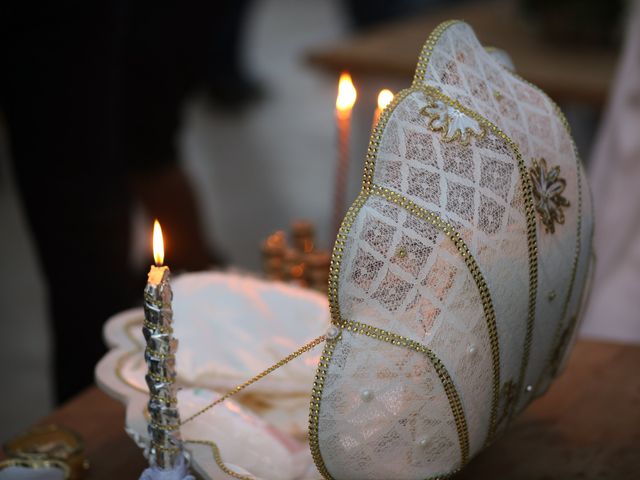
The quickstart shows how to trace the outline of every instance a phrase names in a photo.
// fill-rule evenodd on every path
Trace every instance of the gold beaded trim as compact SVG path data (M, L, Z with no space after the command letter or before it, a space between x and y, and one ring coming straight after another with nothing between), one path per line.
M533 200L533 195L531 181L528 174L527 169L517 144L496 125L475 112L465 107L457 101L449 98L436 88L424 84L427 68L431 53L439 38L447 28L461 22L457 20L449 20L438 25L423 47L415 74L412 88L424 91L427 95L438 98L453 106L476 120L499 137L506 141L513 151L516 157L525 198L525 212L527 224L527 237L529 260L529 297L527 321L518 385L518 398L521 393L528 364L534 328L538 279L537 242L536 218ZM491 438L486 438L488 444ZM504 70L514 74L505 68Z
M391 114L402 100L418 89L412 88L400 91L383 111L378 122L373 128L364 164L364 169L361 190L356 199L347 212L338 232L332 255L328 285L328 295L332 322L338 326L342 320L338 296L339 276L346 239L356 217L372 190L376 159L383 132ZM309 427L310 450L318 471L327 479L332 479L325 465L320 451L318 437L318 422L323 386L329 364L338 338L331 340L327 340L316 374L310 406ZM416 75L422 70L423 75L433 45L448 26L457 22L451 21L440 25L431 34L421 54ZM418 81L417 76L414 80L414 88ZM447 478L443 476L437 478Z
M469 458L469 437L466 419L460 398L454 383L441 360L427 347L406 337L359 322L342 320L336 324L340 328L378 340L409 349L427 356L435 370L444 388L453 415L458 437L461 454L461 465L465 465ZM310 446L313 458L319 471L325 479L334 480L325 465L320 452L318 436L318 426L322 393L330 361L338 341L342 338L342 332L333 339L327 339L313 385L310 412L309 428ZM443 480L449 478L461 469L457 468L452 472L427 478L427 480Z
M563 304L561 319L554 333L554 339L552 343L552 348L540 376L536 382L534 389L534 396L538 394L545 375L552 367L553 363L553 352L560 341L562 336L562 327L563 321L567 314L570 301L573 291L581 251L582 215L582 187L581 174L583 170L582 165L577 147L571 133L570 127L565 115L557 104L541 89L516 73L509 70L505 69L509 73L534 89L544 96L553 108L557 116L560 120L570 138L576 160L577 194L577 218L576 231L577 229L575 252L573 260L568 292ZM573 330L578 320L576 315L569 321L568 330L570 334ZM590 235L593 236L593 228Z
M510 145L517 158L521 178L525 195L525 212L527 219L527 231L529 255L529 299L528 314L523 353L519 375L515 406L523 390L523 385L528 365L535 321L535 314L537 291L537 237L535 211L533 207L532 190L531 182L517 144L500 129L495 125L476 113L464 107L458 102L454 100L455 106L465 113L470 115L481 123L486 125ZM445 97L442 93L433 87L424 85L428 61L439 36L449 27L460 22L458 19L441 23L434 31L439 33L436 37L430 36L422 50L419 63L414 76L413 88L419 88L432 91L437 97ZM528 84L549 98L543 91L507 68L503 67L505 71ZM569 130L568 123L555 103L551 102L568 132Z
M443 33L451 26L461 22L455 19L440 23L432 32L427 39L421 51L416 69L412 86L412 88L419 88L424 81L429 60L433 49Z
M400 335L359 322L349 321L344 320L340 323L340 327L346 330L388 343L406 348L425 355L429 360L434 368L445 390L454 419L458 436L461 454L461 464L463 465L467 463L469 456L469 437L466 419L461 401L456 388L446 368L442 362L429 348L422 344ZM328 361L325 366L328 368Z
M439 90L431 86L426 85L419 88L428 96L435 97L447 103L467 115L472 117L488 130L492 131L495 135L507 143L515 154L524 193L525 213L527 228L527 241L529 264L529 293L527 322L522 356L518 379L518 385L517 398L519 398L522 389L529 360L535 320L536 303L538 279L538 257L536 218L531 181L528 171L517 144L497 126L482 116L464 106L459 102L446 96Z
M331 359L337 342L341 338L341 333L335 339L327 339L318 366L312 389L309 413L309 444L312 457L317 468L321 475L326 479L334 479L328 471L322 457L319 446L318 431L318 426L322 393L326 376Z
M492 398L489 427L487 438L488 443L493 437L496 430L500 383L500 354L495 312L490 292L485 279L475 259L460 235L450 223L444 221L434 212L424 209L402 195L389 189L375 184L371 192L403 208L416 217L428 222L443 232L453 242L464 261L478 289L485 317L486 326L489 334L493 373Z

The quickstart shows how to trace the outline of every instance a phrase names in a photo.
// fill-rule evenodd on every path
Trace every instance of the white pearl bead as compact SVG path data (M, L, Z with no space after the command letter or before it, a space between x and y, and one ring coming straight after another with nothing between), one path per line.
M373 392L367 389L361 391L361 394L360 394L363 401L368 402L372 400L373 396Z
M531 385L527 385L525 389L527 393L528 393L532 392L533 388L533 386Z
M419 446L425 448L423 447L427 447L429 443L428 438L424 437L418 441Z
M340 333L340 330L335 325L331 325L328 329L325 334L326 338L332 340L336 338L337 338Z
M469 355L473 355L475 354L477 350L474 344L470 344L468 347L467 351Z

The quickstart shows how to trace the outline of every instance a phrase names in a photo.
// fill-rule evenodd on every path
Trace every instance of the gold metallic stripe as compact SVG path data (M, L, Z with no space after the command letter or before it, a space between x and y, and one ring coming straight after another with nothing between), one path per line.
M493 373L492 398L489 427L486 442L490 442L495 433L496 427L500 385L500 354L495 312L490 292L485 279L475 259L460 235L450 223L444 221L435 213L419 206L399 193L377 185L373 185L372 193L382 197L388 201L397 205L406 210L411 214L420 219L428 222L443 232L454 244L462 257L478 289L484 313L487 329L489 334Z
M372 191L376 157L384 129L392 113L400 102L408 95L416 91L436 92L440 95L433 95L448 103L455 104L466 113L471 112L458 103L442 94L433 87L424 87L421 83L423 79L432 50L438 39L448 27L459 22L455 20L440 24L428 38L421 54L412 87L399 92L391 103L383 112L378 122L373 129L365 161L362 187L358 196L346 214L336 239L332 256L328 286L328 293L332 322L337 325L342 323L338 295L340 268L347 236L358 213ZM530 269L529 309L527 333L525 340L525 357L528 362L531 334L533 330L532 309L535 316L535 297L537 290L537 250L535 224L535 214L533 208L531 184L517 145L496 126L474 112L471 116L487 127L510 145L516 155L525 192L525 206L527 218L527 229ZM325 478L331 478L326 468L319 448L318 437L318 418L324 381L327 369L333 353L334 341L327 340L320 365L317 370L310 408L309 426L310 448L316 467Z

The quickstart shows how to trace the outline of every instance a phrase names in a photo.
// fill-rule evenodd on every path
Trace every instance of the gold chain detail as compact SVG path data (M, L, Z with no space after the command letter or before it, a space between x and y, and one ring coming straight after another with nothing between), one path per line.
M493 373L492 398L490 417L490 423L487 438L488 443L493 437L496 430L500 385L500 354L495 312L490 292L483 275L475 259L461 236L450 223L444 221L435 213L419 206L402 195L389 189L374 184L372 193L378 195L390 202L403 208L416 217L428 222L443 232L453 242L464 261L478 289L485 317L486 326L489 334Z
M275 364L240 385L229 391L216 400L192 415L179 424L183 425L191 421L232 396L238 393L262 378L288 363L302 354L312 349L325 340L325 336L324 334L309 342Z
M219 468L226 474L234 478L241 480L255 480L255 476L248 476L242 475L230 469L225 465L223 461L218 447L215 443L211 441L201 440L184 440L184 443L191 444L195 444L209 446L211 449L214 460Z

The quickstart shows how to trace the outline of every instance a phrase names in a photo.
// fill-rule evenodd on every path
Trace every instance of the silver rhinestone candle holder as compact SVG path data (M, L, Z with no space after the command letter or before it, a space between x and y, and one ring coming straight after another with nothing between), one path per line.
M145 319L143 331L146 342L145 359L149 370L145 377L150 397L148 404L149 420L148 431L150 438L149 460L151 467L167 470L173 469L182 461L183 447L179 429L180 421L177 400L175 357L177 346L177 340L173 338L172 321L172 291L169 283L170 272L167 266L152 266L148 276L148 281L144 293L144 307Z

